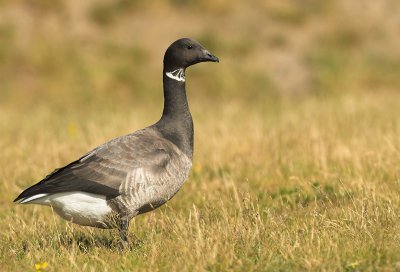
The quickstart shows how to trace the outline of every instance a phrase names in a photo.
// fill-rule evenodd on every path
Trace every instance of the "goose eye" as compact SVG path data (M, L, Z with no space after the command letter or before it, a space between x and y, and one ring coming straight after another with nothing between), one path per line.
M187 45L187 49L192 49L194 47L191 45Z

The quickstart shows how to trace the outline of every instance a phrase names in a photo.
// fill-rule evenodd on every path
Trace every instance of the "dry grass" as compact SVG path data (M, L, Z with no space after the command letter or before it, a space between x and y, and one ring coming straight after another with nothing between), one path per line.
M48 1L4 3L0 26L0 147L2 151L0 161L0 271L31 271L35 263L48 262L48 271L272 271L306 270L324 271L393 271L400 269L400 123L398 106L400 99L398 37L393 34L398 4L388 1L385 5L365 0L367 6L358 17L362 23L352 21L357 1L333 1L317 5L318 1L307 1L307 5L299 7L295 1L282 1L280 5L257 3L254 8L240 2L230 5L223 1L191 1L187 6L176 0L166 3L133 5L128 1L105 2L75 1ZM116 233L73 225L61 220L47 208L36 206L17 206L11 202L21 190L39 180L47 173L111 138L143 127L156 121L160 114L162 101L160 75L162 54L168 43L183 33L197 37L223 59L219 65L203 64L188 71L188 91L196 129L194 166L189 180L173 200L159 210L133 219L130 231L141 240L132 251L120 254L115 250ZM260 18L268 22L269 29L257 25ZM194 24L181 24L182 17ZM140 39L131 33L142 33Z

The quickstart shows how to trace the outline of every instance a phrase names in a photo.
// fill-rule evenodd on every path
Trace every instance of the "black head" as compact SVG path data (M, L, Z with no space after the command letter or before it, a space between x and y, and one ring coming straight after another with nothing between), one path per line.
M171 69L186 68L200 62L219 62L219 59L204 48L201 44L196 41L192 39L187 38L183 38L176 41L169 46L164 56L164 67L173 68Z

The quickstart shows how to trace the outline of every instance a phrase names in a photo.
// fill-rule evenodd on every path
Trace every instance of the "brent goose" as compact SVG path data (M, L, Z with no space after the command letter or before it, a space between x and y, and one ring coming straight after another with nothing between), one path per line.
M170 200L178 191L188 177L189 171L192 165L193 151L193 123L186 96L185 81L185 68L200 62L219 62L218 58L213 55L195 40L183 37L170 45L164 56L163 80L164 96L164 107L161 119L156 123L148 127L130 134L113 139L94 149L75 161L63 167L56 169L42 180L21 193L14 201L23 204L38 204L51 206L58 215L65 219L80 225L102 228L118 228L121 236L120 246L129 247L128 230L130 220L137 215L153 210Z

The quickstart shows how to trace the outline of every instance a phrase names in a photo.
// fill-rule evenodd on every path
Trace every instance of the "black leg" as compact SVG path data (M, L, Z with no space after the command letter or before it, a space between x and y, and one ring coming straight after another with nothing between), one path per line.
M119 231L121 239L118 245L119 249L121 250L125 250L130 249L130 246L128 237L129 219L125 217L126 218L121 218L119 225Z

